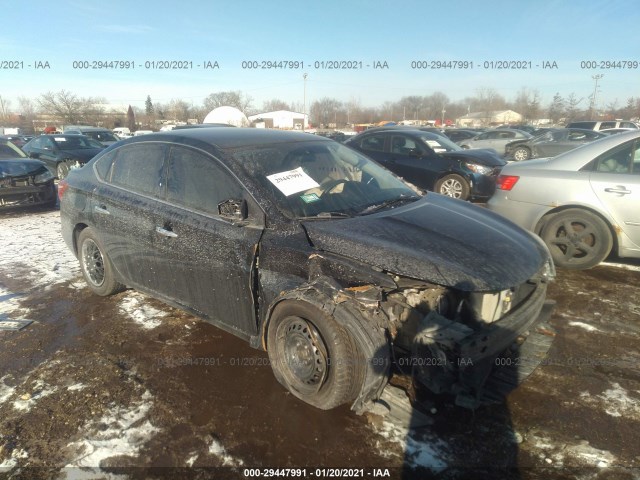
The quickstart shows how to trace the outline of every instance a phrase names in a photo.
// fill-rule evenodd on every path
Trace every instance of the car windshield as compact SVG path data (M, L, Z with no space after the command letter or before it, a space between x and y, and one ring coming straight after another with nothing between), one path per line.
M27 156L26 154L12 143L10 142L0 142L0 160L4 158L23 158Z
M311 142L302 144L298 142L239 150L234 153L234 158L250 177L254 178L269 195L283 214L290 218L331 218L370 213L375 209L417 199L423 194L417 189L413 189L382 167L353 150L334 142Z
M104 131L91 131L89 132L84 132L84 135L88 136L95 140L99 142L115 142L119 140L110 132Z
M0 142L0 159L8 159L23 158L27 155L21 150L10 142Z
M422 135L421 137L422 141L437 153L444 152L460 151L464 149L449 139L440 135L434 134L432 135Z
M56 143L57 147L61 150L69 150L86 149L103 148L103 145L96 141L88 137L81 135L70 135L66 136L61 136L53 137L53 139Z

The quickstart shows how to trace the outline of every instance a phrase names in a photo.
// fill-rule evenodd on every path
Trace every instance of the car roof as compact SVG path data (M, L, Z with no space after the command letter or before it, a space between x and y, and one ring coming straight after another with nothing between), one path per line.
M176 141L195 140L220 149L230 149L240 147L286 143L319 141L334 142L331 139L299 131L286 131L271 129L245 128L193 128L167 131L148 134L135 137L125 140L120 145L132 143L155 141Z
M622 133L614 135L608 135L601 138L585 144L549 159L547 164L549 168L565 169L566 168L579 168L584 164L585 160L591 160L613 148L626 142L640 137L640 129Z
M73 126L68 126L64 127L63 133L71 130L92 131L107 131L111 132L112 131L108 129L103 127L85 126L80 125L76 126L77 125L71 125Z

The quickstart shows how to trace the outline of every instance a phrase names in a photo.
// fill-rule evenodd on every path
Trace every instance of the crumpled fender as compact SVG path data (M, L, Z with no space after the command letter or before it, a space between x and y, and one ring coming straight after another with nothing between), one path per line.
M290 300L309 303L332 317L344 328L348 331L359 346L365 362L363 387L351 407L357 413L363 413L367 408L368 404L378 399L387 383L390 375L391 357L391 346L385 326L387 319L382 310L359 304L355 296L341 287L332 279L328 277L321 277L294 289L283 293L275 299L269 307L262 328L261 336L263 348L267 349L266 340L271 317L276 306L283 301ZM363 313L366 308L367 316Z

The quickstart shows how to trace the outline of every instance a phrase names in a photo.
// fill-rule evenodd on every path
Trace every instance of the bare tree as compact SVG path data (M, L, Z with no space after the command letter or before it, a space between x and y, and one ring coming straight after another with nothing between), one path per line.
M52 116L57 120L67 124L90 123L97 123L105 110L99 105L105 102L104 99L90 97L84 98L79 97L65 90L62 90L56 93L52 92L48 92L40 96L37 101L41 113Z
M333 98L325 97L311 104L310 111L310 115L313 124L321 124L325 126L330 123L335 123L338 111L342 108L342 103Z
M186 122L190 117L190 107L188 103L183 100L177 99L172 99L169 103L167 110L168 115L174 120Z
M291 110L291 106L284 101L277 99L272 99L263 103L263 112L269 112L281 110Z
M0 94L0 119L1 121L5 121L9 120L10 114L11 116L10 107L11 103L10 100L3 98Z
M565 112L566 116L566 121L570 122L576 119L578 116L584 114L578 109L578 105L584 100L584 97L578 99L573 91L567 98L566 103L566 108Z
M203 103L206 110L209 111L222 106L231 106L238 109L247 115L252 106L253 99L249 96L244 94L240 91L227 91L221 92L213 93L206 97Z

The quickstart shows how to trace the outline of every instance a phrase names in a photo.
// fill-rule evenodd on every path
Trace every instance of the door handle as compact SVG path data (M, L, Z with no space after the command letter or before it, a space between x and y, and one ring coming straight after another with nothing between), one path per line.
M156 233L169 238L176 238L178 235L174 232L158 226L157 228L156 226Z
M106 215L110 215L110 212L103 206L94 206L94 212L97 213Z
M613 193L622 195L631 194L632 192L633 191L627 189L623 186L617 186L613 188L605 188L605 192L609 193Z

